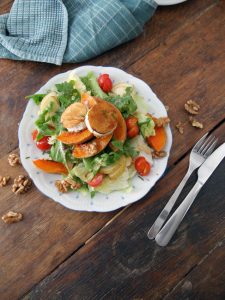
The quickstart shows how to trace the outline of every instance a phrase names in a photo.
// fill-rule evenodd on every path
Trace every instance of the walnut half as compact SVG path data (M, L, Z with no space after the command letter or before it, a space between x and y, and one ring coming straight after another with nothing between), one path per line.
M194 101L193 100L189 100L185 103L184 107L187 112L193 115L195 115L199 113L200 105Z
M59 192L64 193L68 192L70 190L68 189L76 190L81 187L81 184L75 181L70 178L68 178L61 180L57 180L55 181L55 185L57 188Z
M156 127L161 127L166 125L171 122L170 121L169 117L158 117L160 118L155 118L154 120Z
M179 121L175 126L179 133L182 134L184 133L184 129L183 124Z
M8 159L8 161L10 165L11 166L13 167L19 164L20 164L20 159L18 155L14 153L10 153L12 154L9 154Z
M152 158L157 158L155 159L166 157L167 156L167 152L162 150L160 151L153 151L152 154Z
M21 175L17 176L14 180L14 182L12 186L12 191L16 194L20 194L25 193L30 189L32 185L32 181L27 176L23 175Z
M203 128L203 124L192 117L189 117L189 120L192 126L198 128L202 129Z
M15 212L11 211L9 211L9 212L2 216L2 220L7 224L10 224L21 221L23 219L23 215L20 213Z
M0 176L0 187L2 187L6 186L10 179L10 176Z

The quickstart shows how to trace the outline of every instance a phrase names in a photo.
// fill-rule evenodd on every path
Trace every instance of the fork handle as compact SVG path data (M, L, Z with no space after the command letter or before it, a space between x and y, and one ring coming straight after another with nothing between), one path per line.
M182 221L187 212L194 201L202 186L202 184L201 183L197 181L197 182L183 201L170 218L166 223L159 233L157 235L155 239L156 243L161 246L166 246L169 242L173 236L178 227Z
M149 239L154 239L160 230L162 226L166 220L172 209L177 199L186 183L193 171L189 168L187 172L184 177L167 203L148 232L147 235Z

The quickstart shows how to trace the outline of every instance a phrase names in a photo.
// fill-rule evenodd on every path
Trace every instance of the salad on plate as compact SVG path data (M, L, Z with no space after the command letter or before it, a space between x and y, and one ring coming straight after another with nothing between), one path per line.
M109 194L114 191L128 192L132 190L132 177L137 176L143 177L150 175L154 160L168 155L164 150L167 140L166 127L170 120L167 116L158 118L152 115L143 99L137 92L133 84L122 82L114 83L109 74L101 74L97 77L93 72L89 72L84 76L79 76L74 72L70 72L67 81L55 84L46 94L35 94L27 97L35 102L39 107L38 116L34 123L34 129L32 133L32 138L36 146L40 151L40 158L33 160L34 166L46 173L61 174L62 178L55 181L56 188L62 193L73 191L88 193L93 197L97 193Z

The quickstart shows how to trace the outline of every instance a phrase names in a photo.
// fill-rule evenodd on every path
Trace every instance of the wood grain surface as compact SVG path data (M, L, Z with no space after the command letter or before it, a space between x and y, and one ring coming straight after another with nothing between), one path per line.
M24 213L24 221L9 226L0 221L0 299L9 300L22 298L29 299L163 299L223 299L225 295L224 251L225 225L224 194L224 161L203 189L188 215L183 222L171 244L165 248L160 248L146 237L147 230L165 204L187 169L189 151L197 140L207 131L215 133L220 139L220 143L225 141L225 7L225 1L209 0L190 0L180 5L158 8L151 21L146 24L143 34L135 40L118 47L86 63L96 65L109 65L122 68L147 82L169 109L174 140L168 168L164 177L141 201L126 208L110 213L91 213L70 211L41 194L34 186L28 193L16 197L11 190L11 183L17 174L25 174L22 167L9 167L6 156L13 151L18 152L17 130L26 104L25 96L33 93L54 75L77 67L80 64L65 64L61 66L40 63L0 60L0 122L2 130L0 149L0 175L11 175L12 179L10 185L0 189L0 214L2 215L10 209ZM202 106L198 118L204 125L203 131L190 126L183 104L189 99L195 100ZM2 0L0 4L0 14L8 12L14 1ZM179 120L184 124L184 135L179 134L174 127ZM182 194L184 196L197 178L193 176Z
M156 245L155 241L149 241L147 237L147 231L177 185L177 180L181 179L187 167L188 157L186 157L164 177L142 201L129 207L120 217L106 227L93 239L71 257L49 276L40 282L24 299L51 299L52 295L57 299L156 299L165 297L182 279L186 278L187 274L197 268L202 259L214 250L215 245L223 243L225 223L224 212L224 197L225 193L224 176L225 161L221 164L203 188L196 201L175 235L171 243L165 248ZM192 176L180 198L184 198L195 182L197 176ZM225 124L214 132L224 143L225 139ZM225 273L223 272L217 285L218 292L222 291L224 287ZM205 279L205 288L207 288L207 273L202 274ZM217 264L210 268L217 268Z

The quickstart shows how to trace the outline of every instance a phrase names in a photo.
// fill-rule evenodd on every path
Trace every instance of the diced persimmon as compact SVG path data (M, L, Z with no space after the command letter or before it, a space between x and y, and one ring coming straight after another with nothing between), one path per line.
M147 138L147 142L150 146L151 147L156 151L161 151L165 146L167 138L165 129L162 125L161 127L155 127L155 136L150 136Z
M66 132L66 131L61 133L57 138L60 141L65 144L69 144L67 145L74 144L80 144L85 142L89 140L93 137L93 135L88 129L84 129L84 130L77 132Z
M67 169L63 163L53 161L44 159L36 159L38 160L33 160L34 165L38 168L47 173L65 174L66 175L68 174L68 170Z
M108 144L110 141L112 137L112 134L102 137L98 138L96 138L91 141L90 142L81 144L75 145L73 152L73 156L77 158L84 158L91 157L97 154L103 150Z
M87 106L85 107L91 108L98 103L97 102L95 98L96 97L91 96L89 93L85 92L86 93L82 93L81 96L81 103L85 104Z

